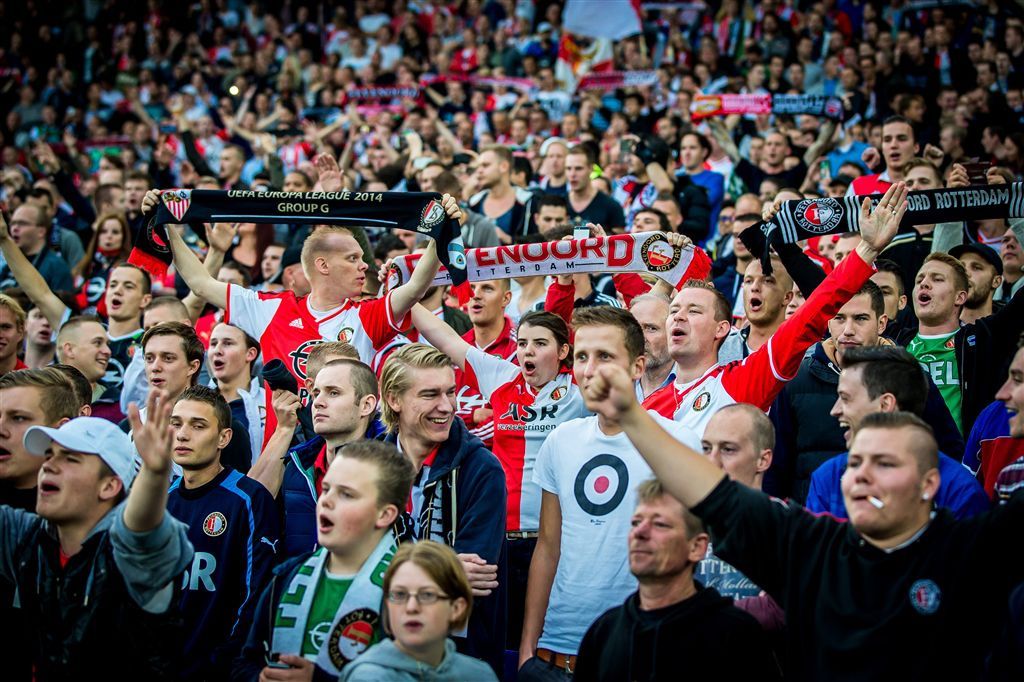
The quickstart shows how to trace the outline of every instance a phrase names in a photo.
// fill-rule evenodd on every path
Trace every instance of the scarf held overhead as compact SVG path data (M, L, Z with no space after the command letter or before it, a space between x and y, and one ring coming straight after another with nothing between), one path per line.
M783 202L778 212L770 222L749 227L739 237L751 252L762 254L762 264L769 272L771 263L765 263L772 245L779 243L795 243L809 238L859 231L860 206L866 196L849 196L840 198L805 199ZM907 209L901 221L901 228L945 222L976 220L1017 218L1024 217L1024 183L1016 182L1011 184L991 185L912 191L907 195ZM873 207L877 205L883 194L869 195Z
M665 280L675 288L691 279L704 279L710 271L710 260L702 250L692 246L682 249L672 247L661 232L646 232L572 240L470 249L466 251L466 273L469 282L520 277L612 272L646 272ZM420 256L413 254L395 258L388 282L389 290L408 281ZM442 267L433 280L433 286L452 284L449 273Z
M465 252L458 223L447 216L438 193L337 191L333 192L271 192L172 189L160 191L160 200L151 218L140 232L128 261L161 277L172 259L165 229L166 224L233 222L284 223L306 225L330 225L410 230L432 237L436 242L439 259L453 274L456 285L465 281Z
M697 120L713 116L721 116L733 114L761 114L794 115L805 114L839 120L843 120L844 108L842 99L836 96L769 94L764 94L699 94L694 97L691 106L692 118Z

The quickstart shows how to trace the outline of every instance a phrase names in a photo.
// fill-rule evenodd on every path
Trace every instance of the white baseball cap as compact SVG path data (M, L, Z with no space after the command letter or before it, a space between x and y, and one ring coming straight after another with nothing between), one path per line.
M135 469L133 448L130 438L116 425L104 419L93 417L80 417L70 420L58 428L31 426L24 435L24 447L33 455L44 456L48 447L53 442L70 451L99 456L122 481L126 491L130 488L135 476Z

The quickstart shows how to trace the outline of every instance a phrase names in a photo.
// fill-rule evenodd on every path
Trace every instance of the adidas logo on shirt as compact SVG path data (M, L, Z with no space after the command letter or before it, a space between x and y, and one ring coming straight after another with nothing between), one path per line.
M304 328L303 327L303 323L301 319L302 318L296 318L291 322L289 323L289 327L294 327L300 329Z

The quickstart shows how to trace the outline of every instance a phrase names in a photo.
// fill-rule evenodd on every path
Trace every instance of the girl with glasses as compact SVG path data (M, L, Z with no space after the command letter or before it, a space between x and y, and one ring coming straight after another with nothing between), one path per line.
M447 636L466 627L472 606L472 592L461 563L453 550L439 543L427 540L400 545L383 579L384 606L382 610L384 629L393 639L384 640L348 665L343 672L340 682L399 682L428 679L440 682L469 680L496 681L495 675L487 664L456 652L454 642Z

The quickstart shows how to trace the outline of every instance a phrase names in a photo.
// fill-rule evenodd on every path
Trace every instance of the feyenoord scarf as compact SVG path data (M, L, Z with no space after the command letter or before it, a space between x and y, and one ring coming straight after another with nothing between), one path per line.
M346 190L335 192L270 192L173 189L160 191L160 200L153 215L138 236L128 261L158 276L163 276L172 260L164 225L171 224L217 222L243 222L329 225L406 229L431 236L436 242L439 259L453 274L452 279L458 284L465 281L465 254L459 224L447 216L438 193L376 192L355 192Z
M754 94L697 94L693 99L691 106L692 119L697 120L712 116L720 116L732 114L774 114L793 115L804 114L842 121L844 114L843 102L839 97L818 95Z
M317 666L337 678L343 666L368 649L379 624L383 597L383 577L397 548L392 533L387 531L359 570L338 607L334 619L315 660ZM271 653L301 655L303 640L309 627L316 624L307 623L320 580L326 568L329 552L322 547L314 552L296 572L276 608L271 647Z
M619 88L634 87L648 87L658 84L658 75L656 71L612 71L589 73L581 78L577 86L578 91L598 90L611 91Z
M518 277L614 272L645 272L655 275L676 287L691 279L704 279L710 271L710 260L703 250L690 246L685 249L673 248L661 232L644 232L603 237L470 249L466 251L466 274L469 282ZM395 258L388 282L389 290L408 280L420 256L413 254ZM451 276L441 267L433 282L435 286L452 284Z
M841 198L796 200L784 202L770 223L752 226L741 233L740 238L752 253L761 253L763 268L770 273L769 251L772 245L779 243L793 243L813 237L859 231L860 206L865 196L848 196ZM900 224L901 228L944 222L975 220L1019 218L1024 216L1024 183L1017 182L1010 184L949 188L908 192L908 207ZM874 207L884 194L874 194L869 197Z

